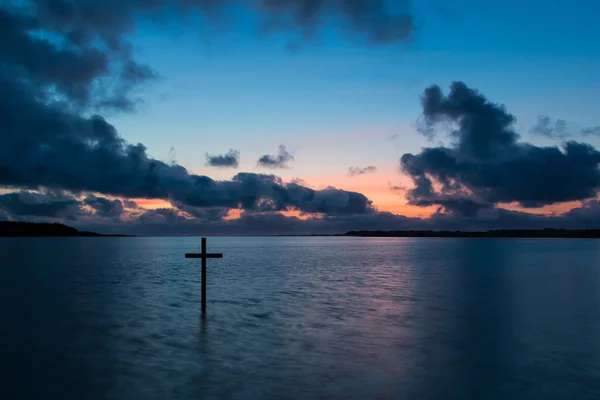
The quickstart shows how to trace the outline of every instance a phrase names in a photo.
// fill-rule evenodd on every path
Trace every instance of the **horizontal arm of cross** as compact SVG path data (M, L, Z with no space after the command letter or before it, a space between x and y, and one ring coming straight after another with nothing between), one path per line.
M184 258L223 258L223 254L219 253L186 253Z

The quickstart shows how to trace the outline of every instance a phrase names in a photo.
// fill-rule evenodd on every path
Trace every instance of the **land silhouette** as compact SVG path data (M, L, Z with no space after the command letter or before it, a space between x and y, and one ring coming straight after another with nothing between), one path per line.
M63 224L55 223L36 223L26 222L4 221L0 221L0 237L121 237L132 236L130 235L105 235L97 233L84 231L80 231L72 227Z
M349 231L342 236L369 237L426 237L449 238L600 238L600 230L595 229L585 230L546 229L540 230L499 230L477 231L418 231L414 230L374 231Z
M319 234L307 235L272 235L276 236L332 236L363 237L401 237L444 238L600 238L600 229L578 230L556 229L547 228L539 230L499 230L477 231L445 231L423 230L393 230L389 231L377 230L366 230L350 231L342 234L328 235ZM67 225L56 223L41 223L6 221L0 221L0 237L131 237L136 235L114 234L106 235L93 232L81 231Z

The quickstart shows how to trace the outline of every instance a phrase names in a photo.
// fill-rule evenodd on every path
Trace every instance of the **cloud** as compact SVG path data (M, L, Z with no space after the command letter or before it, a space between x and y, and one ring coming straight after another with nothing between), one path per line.
M322 190L315 190L292 182L285 184L277 176L248 173L239 173L229 181L216 181L206 176L190 175L182 166L170 166L154 161L145 160L142 164L131 165L125 164L117 167L140 168L139 172L128 174L124 176L113 175L114 180L109 180L102 170L91 176L81 167L80 174L72 174L63 179L61 175L51 175L52 179L47 185L60 186L68 190L101 192L118 196L142 198L162 198L184 207L275 211L298 210L304 213L345 214L365 214L374 212L372 202L362 194L328 187ZM89 196L84 203L95 209L97 213L116 213L121 208L113 201ZM18 185L13 180L12 185ZM40 177L35 175L31 179Z
M132 209L139 209L142 207L139 207L137 203L135 201L127 200L123 200L122 203L125 208Z
M568 122L562 119L553 120L547 116L539 116L536 124L528 131L533 134L553 139L560 139L560 140L576 136L600 136L600 127L582 127L576 124Z
M595 127L582 128L581 130L581 134L585 136L600 136L600 126L597 126Z
M178 223L184 223L187 219L174 209L162 208L161 209L149 210L142 214L138 219L139 222L143 224L158 225L172 225Z
M91 207L95 210L96 215L103 217L112 218L121 216L124 211L124 206L120 199L111 200L93 195L90 194L82 203Z
M309 183L303 179L299 178L292 178L290 182L301 186L310 187Z
M402 185L394 185L390 182L392 181L388 181L388 186L390 190L391 191L401 193L405 193L409 190L406 186Z
M133 109L137 100L128 96L137 86L156 77L156 73L149 67L138 63L132 58L130 48L121 35L125 33L122 27L105 20L106 16L95 12L104 8L100 2L67 2L63 0L38 0L9 3L0 7L0 79L2 86L17 85L26 90L24 96L34 96L66 106L91 107L98 109L115 108L126 110ZM118 24L119 19L117 14L113 21Z
M63 29L73 43L85 43L98 34L113 46L123 45L122 37L135 31L137 19L141 17L169 19L174 19L200 13L204 18L203 23L217 21L242 22L235 19L241 14L253 14L261 22L256 31L273 31L298 32L300 39L306 39L318 34L329 25L335 25L343 28L340 32L349 37L358 37L369 43L376 44L397 43L411 40L415 30L410 0L397 0L390 2L379 0L220 0L95 0L78 1L57 0L31 0L22 2L26 5L25 9L35 16L47 26Z
M530 133L550 138L554 138L563 139L572 135L568 131L567 121L560 119L553 121L549 116L539 116L536 125L530 129Z
M79 201L69 195L58 192L54 192L50 191L42 193L37 193L24 191L11 193L0 195L0 208L5 214L14 218L27 217L37 217L60 218L71 220L75 219L84 214L80 207Z
M209 234L213 235L226 234L244 235L249 234L311 234L315 233L328 234L335 234L357 229L402 229L414 226L426 226L426 222L422 220L412 219L388 213L376 213L361 215L338 215L334 216L301 218L294 216L286 216L278 212L243 212L239 218L233 219L216 219L208 220L204 219L188 218L179 210L167 209L149 210L141 217L118 226L101 221L72 223L76 228L106 233L123 233L143 235L177 235L188 234L192 235Z
M410 204L425 207L437 205L440 206L437 212L439 213L452 214L456 214L468 218L473 218L478 216L480 211L494 208L492 205L478 202L478 201L458 196L454 198L451 196L441 196L437 197L433 196L422 199L412 199Z
M243 212L239 219L228 219L214 218L209 220L185 217L181 211L170 209L148 210L142 217L119 225L111 224L101 220L89 221L74 221L73 225L81 229L109 233L123 233L143 235L196 235L209 234L213 235L278 234L338 234L353 230L462 230L466 231L500 229L596 229L600 223L600 202L596 200L584 202L582 206L560 215L540 215L502 209L488 209L484 212L480 211L476 217L466 217L459 213L437 212L429 218L413 218L385 212L377 212L359 215L336 215L303 219L293 216L286 216L278 212Z
M106 219L114 222L124 215L127 209L139 209L139 207L129 207L133 202L123 202L117 198L113 200L89 194L81 200L75 194L54 190L46 190L37 192L22 190L20 191L0 195L0 210L12 219L21 220L50 218L58 220L65 219L69 221L97 219Z
M228 153L224 155L212 155L206 154L206 159L207 161L205 165L220 168L237 168L239 165L240 152L236 150L230 149Z
M375 166L370 166L364 167L364 168L351 166L348 171L348 175L352 177L358 176L360 175L371 174L377 172L377 167Z
M600 152L591 145L569 140L561 146L539 147L522 141L514 129L515 117L502 106L491 102L477 91L460 82L454 82L448 95L444 95L440 87L432 86L425 90L422 99L424 132L430 136L440 134L434 128L441 123L452 124L455 128L450 133L453 145L424 148L419 154L404 154L401 158L401 169L413 179L414 187L406 193L410 204L424 206L436 204L450 211L458 211L471 216L477 211L494 207L499 203L518 203L523 207L538 207L563 202L596 198L600 185Z
M289 168L289 163L294 161L294 156L288 151L284 145L280 145L279 150L277 155L264 155L258 159L257 165L266 168L270 168L274 169L281 168Z
M196 219L196 220L208 222L213 221L219 221L228 216L229 210L225 208L201 208L189 206L181 203L176 202L171 204L178 210L189 217Z
M302 39L314 36L329 17L342 22L346 34L363 38L369 43L379 44L392 43L410 40L414 32L414 23L410 11L410 0L398 0L393 3L398 12L394 12L387 1L380 0L262 0L257 2L260 13L266 17L267 27L274 29L300 29Z

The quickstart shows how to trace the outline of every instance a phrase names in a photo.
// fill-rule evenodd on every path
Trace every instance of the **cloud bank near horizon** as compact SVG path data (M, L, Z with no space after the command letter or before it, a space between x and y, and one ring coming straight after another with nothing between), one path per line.
M412 218L385 212L376 212L365 214L308 216L307 218L270 211L243 211L235 218L229 218L228 210L221 208L195 208L175 203L173 208L145 209L129 201L90 196L80 199L61 193L34 194L26 192L18 192L0 196L0 220L55 221L66 223L80 229L96 231L102 233L120 233L145 235L258 234L331 234L342 233L352 230L477 230L500 229L542 229L546 228L583 229L597 228L600 223L600 200L591 200L561 215L539 215L523 212L497 209L483 217L467 218L455 213L437 212L428 218Z

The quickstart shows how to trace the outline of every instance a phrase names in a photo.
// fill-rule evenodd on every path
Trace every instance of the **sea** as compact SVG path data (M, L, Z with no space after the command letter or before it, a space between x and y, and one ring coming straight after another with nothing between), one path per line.
M201 315L201 261L183 258L185 253L200 251L200 237L115 238L0 238L0 399L116 399L120 400L205 399L600 399L600 240L549 239L286 237L208 237L208 252L224 253L222 259L208 259L207 286L207 314Z

